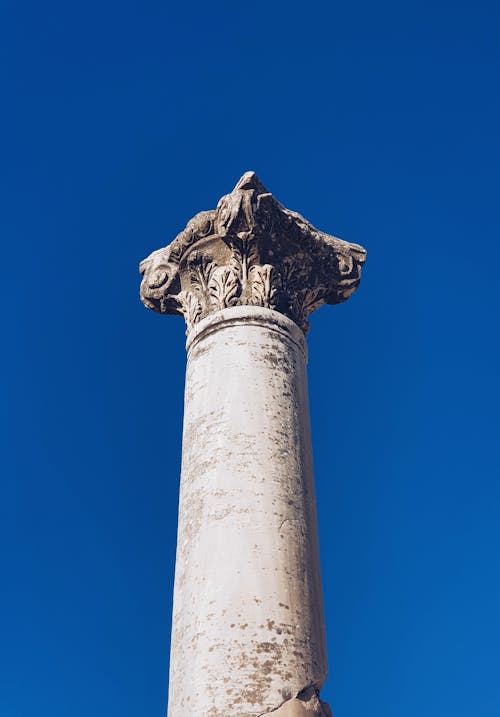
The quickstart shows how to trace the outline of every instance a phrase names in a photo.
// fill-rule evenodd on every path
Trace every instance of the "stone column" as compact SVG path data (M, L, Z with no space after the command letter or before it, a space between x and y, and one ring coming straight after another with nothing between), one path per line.
M187 363L182 463L170 671L168 717L258 717L272 713L277 717L305 717L332 714L318 696L327 672L306 375L306 347L307 317L317 306L342 302L358 287L365 249L320 232L299 215L283 208L250 171L242 177L231 194L221 198L216 210L197 214L169 246L153 253L141 265L141 297L146 306L161 313L184 315L187 325Z

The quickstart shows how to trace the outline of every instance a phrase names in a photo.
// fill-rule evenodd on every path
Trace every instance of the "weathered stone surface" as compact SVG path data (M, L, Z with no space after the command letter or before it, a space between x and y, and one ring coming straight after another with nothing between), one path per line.
M279 708L271 713L269 713L270 717L332 717L332 713L328 705L320 700L317 689L311 687L301 692L297 697L287 701Z
M318 698L327 670L306 375L306 347L307 317L317 306L342 302L358 287L365 249L320 232L299 215L280 206L251 171L243 176L231 194L221 198L216 210L197 214L168 247L158 250L141 263L141 298L146 306L161 313L184 315L188 333L182 464L171 651L168 717L331 717L330 708Z
M240 305L260 306L279 311L293 320L306 332L308 327L307 316L322 304L336 304L346 300L359 285L361 269L367 252L360 246L346 242L317 230L300 215L285 208L268 192L253 172L246 172L232 192L221 199L216 210L198 213L168 247L154 252L141 263L140 270L143 275L140 298L147 307L162 313L184 315L189 330L211 312Z
M307 392L305 338L296 324L280 313L262 307L236 307L212 314L195 327L188 338L181 486L175 584L168 716L253 717L270 713L311 685L320 690L327 673Z

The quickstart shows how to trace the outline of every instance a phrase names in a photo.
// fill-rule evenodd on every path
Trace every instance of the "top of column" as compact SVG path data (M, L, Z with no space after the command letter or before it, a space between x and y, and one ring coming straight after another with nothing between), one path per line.
M154 252L139 265L142 276L141 299L145 306L158 312L185 316L188 331L202 319L214 312L235 306L249 305L264 307L278 311L290 318L306 333L308 329L307 315L323 304L336 304L346 300L359 286L361 270L366 258L366 251L359 245L346 242L318 230L300 215L283 207L264 187L254 172L246 172L231 193L222 197L215 210L201 212L193 217L182 232L166 247Z

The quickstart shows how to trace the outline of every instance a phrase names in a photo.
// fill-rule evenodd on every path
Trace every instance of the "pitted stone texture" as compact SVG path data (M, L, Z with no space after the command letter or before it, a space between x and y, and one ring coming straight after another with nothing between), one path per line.
M288 700L293 700L287 710L295 709L294 700L305 686L322 687L327 671L319 562L303 334L291 320L267 308L235 307L207 317L188 337L182 472L174 600L168 717L257 717L276 710Z
M141 299L147 307L161 313L183 315L189 330L207 315L232 306L260 306L279 311L291 319L307 332L309 314L323 304L336 304L346 300L358 287L366 252L361 246L343 241L316 229L299 214L284 208L265 188L253 172L246 172L232 192L221 199L216 209L197 214L169 246L154 252L140 264L142 274Z

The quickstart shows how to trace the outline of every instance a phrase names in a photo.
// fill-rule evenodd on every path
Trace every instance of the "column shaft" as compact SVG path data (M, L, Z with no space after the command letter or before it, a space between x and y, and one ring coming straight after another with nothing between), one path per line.
M175 580L168 717L258 717L281 707L280 715L323 714L316 694L326 678L323 607L320 577L306 373L306 345L302 331L288 317L267 308L240 306L216 312L201 321L189 334L177 553Z

